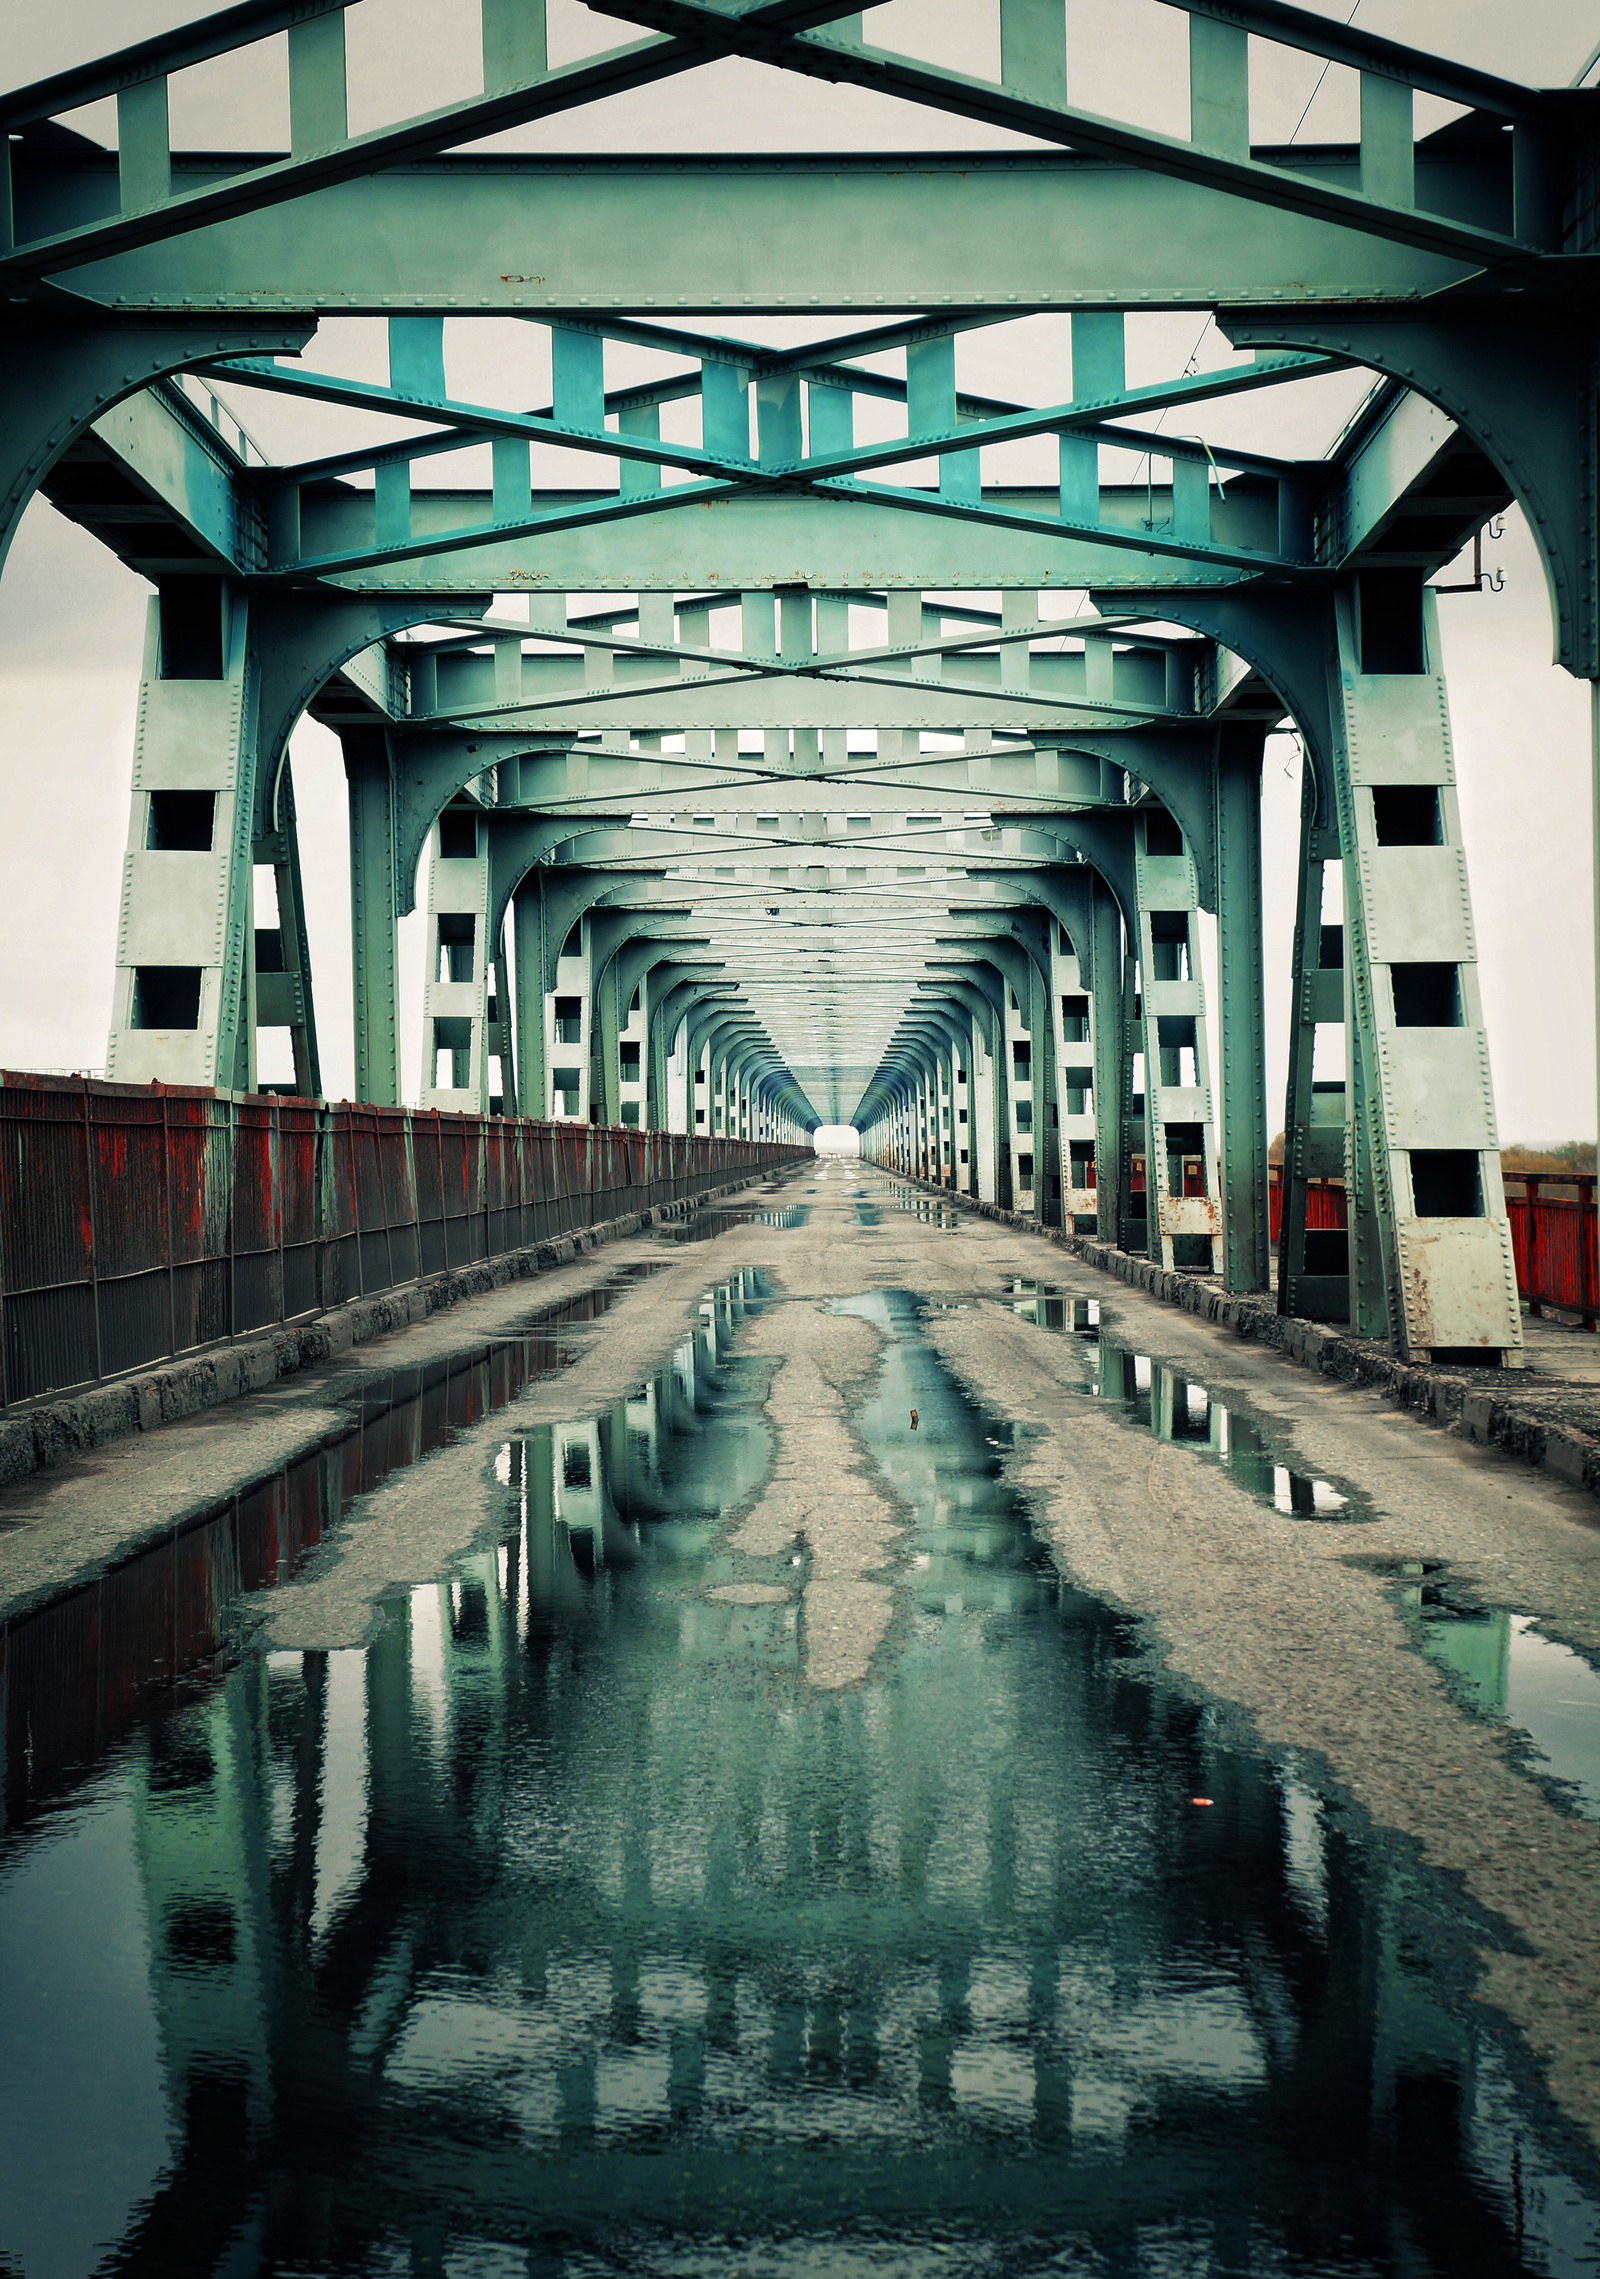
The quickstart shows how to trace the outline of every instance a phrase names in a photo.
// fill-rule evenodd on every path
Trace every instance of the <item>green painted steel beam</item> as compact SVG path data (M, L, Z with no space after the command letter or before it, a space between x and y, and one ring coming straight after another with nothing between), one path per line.
M1132 162L1153 173L1302 216L1334 221L1368 235L1484 267L1539 250L1506 232L1430 211L1399 199L1379 199L1292 166L1253 156L1249 142L1247 105L1241 99L1242 129L1224 149L1213 142L1184 140L1067 104L1038 100L1015 89L874 46L817 33L777 39L767 31L743 42L743 52L808 76L841 82L1037 138L1106 161ZM695 37L706 25L727 20L711 0L621 0L607 13L679 38ZM1536 115L1539 98L1529 90L1526 113Z
M541 550L550 585L578 591L611 585L679 593L678 609L734 605L738 593L784 585L808 556L813 597L885 605L890 585L1027 584L1031 572L1039 585L1230 583L1234 574L1206 563L1186 571L1147 555L1144 575L1137 542L1146 512L1171 523L1172 487L1101 486L1100 525L1116 525L1131 543L1096 558L1052 516L1054 490L991 490L988 499L1026 508L1026 528L1044 532L1045 545L1015 544L969 527L955 550L936 527L941 516L881 518L859 499L743 499L711 516L692 506L670 531L633 523L583 538L569 527ZM57 503L147 576L206 554L250 579L263 570L274 474L249 466L174 384L135 393L98 421L73 461L98 448L148 502L135 509L114 480L98 500L93 477L77 464ZM1403 530L1412 554L1428 568L1451 558L1480 522L1506 505L1511 491L1476 454L1465 476L1440 484L1463 445L1452 422L1423 399L1391 385L1352 426L1335 461L1303 467L1322 531L1340 542L1339 562L1392 548L1391 530ZM942 602L935 614L949 622L978 621L982 631L849 651L826 645L814 656L745 658L743 651L623 636L613 626L638 621L637 601L566 623L542 615L535 585L530 622L504 621L504 635L735 671L814 674L997 648L1019 632L993 613ZM471 591L531 584L531 543L492 526L488 494L416 492L409 503L413 529L452 540L417 574L403 545L388 550L382 564L337 574L341 588L437 592L448 623L448 591L468 568ZM348 560L373 527L373 496L332 486L303 493L303 532L313 546L337 545ZM1210 518L1219 531L1263 542L1274 524L1273 494L1247 485L1210 498ZM1117 630L1128 622L1114 610L1097 621L1052 621L1032 630L1034 638ZM569 504L573 493L545 493L536 503Z
M1179 547L1151 547L1136 526L1146 511L1146 490L1103 495L1102 511L1126 515L1126 523L1079 529L1060 523L1055 489L994 488L988 511L960 516L920 513L885 485L807 494L747 495L739 485L708 485L669 512L649 511L657 495L620 502L614 492L552 510L526 536L494 527L484 494L416 491L411 498L411 538L387 548L375 545L372 495L342 490L301 494L301 560L280 575L367 592L509 592L696 592L719 585L728 595L798 584L833 590L1046 588L1110 592L1123 581L1140 591L1159 585L1228 585L1282 563L1264 548L1217 549L1221 558L1197 562ZM1157 486L1153 497L1159 513L1167 495Z
M120 311L524 314L692 319L701 313L863 315L899 310L1024 315L1035 309L1301 306L1308 301L1411 302L1468 280L1483 263L1370 236L1350 212L1337 219L1263 207L1204 185L1075 155L1012 153L803 155L751 159L456 157L371 175L71 270L73 293ZM14 145L19 226L117 206L112 154L45 154ZM230 162L176 154L174 183L223 182ZM1360 156L1354 150L1316 159L1324 183L1358 183ZM1463 167L1418 160L1418 197L1458 184ZM735 196L738 232L706 230L703 217Z
M763 505L780 509L816 496L852 507L873 508L890 517L923 516L939 520L964 533L983 528L1012 533L1062 548L1117 549L1159 562L1175 560L1210 567L1216 572L1277 573L1315 567L1308 559L1283 555L1276 546L1229 544L1224 537L1181 536L1150 528L1126 529L1113 522L1080 520L1063 515L1053 501L1051 511L1029 511L993 495L964 505L917 487L824 478L814 485L756 482L739 477L692 483L654 492L607 494L533 514L418 530L417 494L408 501L407 531L384 543L374 505L365 505L373 534L368 543L322 552L286 551L273 560L270 573L286 582L345 581L355 572L403 571L442 555L500 553L519 545L543 555L547 543L579 530L691 514L698 508L728 505L745 489ZM1104 584L1099 574L1067 575L1059 570L1054 579L1005 579L1005 583ZM770 565L760 583L795 584L794 575L775 575ZM437 590L443 581L430 569L425 590Z

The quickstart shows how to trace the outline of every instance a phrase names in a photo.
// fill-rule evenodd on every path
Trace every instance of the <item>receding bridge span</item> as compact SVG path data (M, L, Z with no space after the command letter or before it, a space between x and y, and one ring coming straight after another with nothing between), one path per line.
M1541 551L1561 664L1600 675L1593 319L1595 96L1529 88L1273 0L1169 0L1188 33L1188 134L1081 107L1062 0L994 0L989 76L873 44L874 18L819 0L607 0L623 45L552 62L543 0L482 0L482 89L419 115L355 122L342 0L252 1L0 98L0 553L37 492L150 582L106 1072L111 1084L256 1094L264 1036L287 1037L296 1096L323 1092L288 743L307 714L338 736L348 778L357 1104L796 1147L820 1125L853 1124L878 1162L1257 1292L1272 1281L1260 806L1264 740L1288 726L1304 749L1277 1290L1280 1309L1386 1339L1398 1355L1517 1358L1521 1337L1433 586L1491 518L1517 502ZM482 140L733 57L899 100L1030 145L882 155L525 155ZM173 147L185 77L247 51L284 82L289 150ZM1251 140L1251 69L1286 53L1359 75L1359 138L1300 148ZM1204 311L1222 345L1205 369L1152 365L1152 314ZM402 1067L399 922L425 911L421 1064ZM385 320L387 365L353 378L339 323ZM1307 1224L1309 1191L1342 1180L1346 1225ZM62 122L115 97L115 148Z

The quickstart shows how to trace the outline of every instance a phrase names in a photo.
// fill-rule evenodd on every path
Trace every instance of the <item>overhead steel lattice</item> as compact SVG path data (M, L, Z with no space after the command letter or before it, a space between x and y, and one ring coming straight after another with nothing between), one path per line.
M1270 1277L1260 807L1264 738L1289 725L1305 752L1279 1302L1409 1351L1515 1357L1520 1341L1432 580L1513 499L1525 509L1548 571L1559 659L1579 676L1600 672L1595 542L1595 96L1527 89L1272 0L1169 0L1188 52L1187 133L1081 108L1063 0L991 0L966 12L975 70L873 45L873 19L822 0L605 0L627 44L552 64L542 0L482 0L482 92L353 133L342 0L251 0L6 98L0 545L38 488L151 582L109 1072L251 1089L260 1030L289 1032L297 1090L321 1089L288 739L308 711L339 735L349 783L358 1094L400 1099L398 919L426 902L422 1104L780 1138L851 1120L878 1161L1256 1290ZM484 149L483 139L734 57L1003 131L1004 149L916 155L554 157ZM288 152L172 147L188 74L258 41L287 80ZM1359 76L1359 139L1311 146L1252 143L1250 70L1282 49ZM1306 1229L1308 1181L1344 1179L1348 1229ZM114 151L59 123L114 95Z

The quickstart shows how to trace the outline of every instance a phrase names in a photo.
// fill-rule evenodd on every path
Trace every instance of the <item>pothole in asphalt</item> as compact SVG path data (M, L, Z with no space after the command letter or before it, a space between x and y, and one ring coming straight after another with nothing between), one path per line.
M1360 1563L1395 1580L1400 1608L1424 1654L1445 1674L1453 1697L1472 1714L1509 1731L1518 1768L1533 1776L1558 1804L1586 1819L1600 1820L1600 1672L1572 1648L1542 1634L1536 1617L1483 1602L1472 1589L1454 1584L1443 1562L1383 1558Z

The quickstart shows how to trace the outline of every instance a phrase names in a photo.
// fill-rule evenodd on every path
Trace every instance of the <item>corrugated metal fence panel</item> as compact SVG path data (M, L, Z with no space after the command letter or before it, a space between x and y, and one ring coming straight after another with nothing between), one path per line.
M321 1103L287 1096L229 1096L195 1088L117 1086L79 1079L0 1075L0 1400L9 1403L71 1388L520 1246L695 1194L732 1177L806 1152L688 1135Z
M389 1256L395 1286L417 1280L421 1274L417 1190L414 1172L411 1118L404 1109L384 1107L372 1110L377 1122L377 1143L381 1174L381 1204L390 1237Z
M484 1165L484 1206L488 1255L497 1255L514 1245L514 1239L508 1229L508 1205L514 1211L515 1183L507 1162L513 1130L506 1118L490 1118L483 1130Z
M319 1303L321 1247L320 1235L321 1157L323 1149L322 1112L314 1101L287 1097L278 1102L278 1190L283 1318L292 1320L316 1310Z
M393 1286L389 1224L382 1175L377 1111L366 1106L348 1110L359 1248L360 1287L362 1294L381 1292Z
M232 1202L233 1315L230 1327L237 1334L248 1334L284 1319L279 1269L280 1217L277 1168L277 1100L248 1098L234 1104Z
M441 1272L447 1264L441 1120L436 1111L417 1111L410 1118L421 1275L426 1276Z
M107 1376L165 1357L172 1347L174 1325L169 1260L168 1146L163 1098L144 1091L84 1097L89 1117L91 1204L100 1341L99 1367Z
M467 1220L471 1205L471 1181L467 1124L476 1124L476 1119L434 1113L435 1137L439 1157L445 1255L443 1265L456 1269L469 1262L471 1251Z
M1536 1175L1508 1181L1506 1198L1519 1290L1536 1313L1544 1304L1581 1314L1586 1327L1594 1327L1600 1290L1600 1220L1596 1205L1596 1176L1576 1174L1547 1182L1559 1192L1545 1194L1546 1181Z
M5 1291L5 1375L7 1399L15 1400L98 1375L91 1210L87 1171L87 1129L82 1088L42 1080L37 1090L0 1098L0 1249Z
M356 1226L354 1163L349 1111L341 1107L321 1111L321 1191L324 1213L322 1244L322 1303L326 1306L339 1305L359 1294L359 1248Z
M173 1351L180 1352L208 1344L230 1333L230 1310L227 1239L231 1189L231 1131L226 1104L204 1090L182 1090L163 1093L166 1117L172 1298L175 1323Z
M1306 1228L1311 1231L1327 1231L1343 1229L1347 1222L1344 1182L1322 1178L1308 1183ZM1271 1244L1276 1245L1280 1241L1283 1200L1281 1167L1274 1165L1269 1169L1269 1227Z

